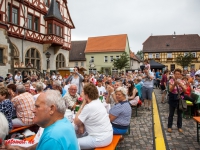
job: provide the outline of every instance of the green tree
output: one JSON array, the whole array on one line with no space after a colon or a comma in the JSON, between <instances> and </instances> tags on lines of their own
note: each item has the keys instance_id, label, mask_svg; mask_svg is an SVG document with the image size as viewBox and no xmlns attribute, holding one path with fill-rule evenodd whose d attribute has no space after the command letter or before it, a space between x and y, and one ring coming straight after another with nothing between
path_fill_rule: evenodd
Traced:
<instances>
[{"instance_id":1,"label":"green tree","mask_svg":"<svg viewBox=\"0 0 200 150\"><path fill-rule=\"evenodd\" d=\"M119 69L121 73L121 70L127 67L129 67L130 56L125 52L123 52L121 56L120 54L120 58L116 59L113 59L113 64L114 68L118 69L118 71Z\"/></svg>"},{"instance_id":2,"label":"green tree","mask_svg":"<svg viewBox=\"0 0 200 150\"><path fill-rule=\"evenodd\" d=\"M184 69L186 67L190 66L192 62L192 60L194 57L190 52L188 53L185 54L187 55L180 55L176 57L175 61L177 65L179 65Z\"/></svg>"},{"instance_id":3,"label":"green tree","mask_svg":"<svg viewBox=\"0 0 200 150\"><path fill-rule=\"evenodd\" d=\"M138 50L136 54L139 58L140 57L141 60L143 60L143 50L139 50L139 52Z\"/></svg>"}]
</instances>

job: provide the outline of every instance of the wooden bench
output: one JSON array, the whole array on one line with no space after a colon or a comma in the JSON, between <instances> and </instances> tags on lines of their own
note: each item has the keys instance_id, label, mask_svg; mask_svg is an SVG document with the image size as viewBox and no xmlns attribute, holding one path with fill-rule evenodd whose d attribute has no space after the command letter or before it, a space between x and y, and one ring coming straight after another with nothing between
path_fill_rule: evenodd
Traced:
<instances>
[{"instance_id":1,"label":"wooden bench","mask_svg":"<svg viewBox=\"0 0 200 150\"><path fill-rule=\"evenodd\" d=\"M29 126L24 126L15 128L10 131L9 134L11 134L17 132L22 131L26 129L28 129L33 126L35 125L27 125Z\"/></svg>"},{"instance_id":2,"label":"wooden bench","mask_svg":"<svg viewBox=\"0 0 200 150\"><path fill-rule=\"evenodd\" d=\"M111 144L105 147L95 148L95 150L115 150L118 143L121 137L121 135L113 135L113 139L111 143L109 143Z\"/></svg>"},{"instance_id":3,"label":"wooden bench","mask_svg":"<svg viewBox=\"0 0 200 150\"><path fill-rule=\"evenodd\" d=\"M197 142L199 142L199 136L200 122L200 117L194 117L192 118L196 121L197 125Z\"/></svg>"},{"instance_id":4,"label":"wooden bench","mask_svg":"<svg viewBox=\"0 0 200 150\"><path fill-rule=\"evenodd\" d=\"M32 136L25 138L25 140L31 142L29 141L33 141L36 135L32 135Z\"/></svg>"},{"instance_id":5,"label":"wooden bench","mask_svg":"<svg viewBox=\"0 0 200 150\"><path fill-rule=\"evenodd\" d=\"M192 117L192 113L191 108L193 105L193 103L187 100L186 99L187 109L188 114L189 112L188 118L190 118ZM183 112L183 118L187 118L186 116L186 112L184 110Z\"/></svg>"}]
</instances>

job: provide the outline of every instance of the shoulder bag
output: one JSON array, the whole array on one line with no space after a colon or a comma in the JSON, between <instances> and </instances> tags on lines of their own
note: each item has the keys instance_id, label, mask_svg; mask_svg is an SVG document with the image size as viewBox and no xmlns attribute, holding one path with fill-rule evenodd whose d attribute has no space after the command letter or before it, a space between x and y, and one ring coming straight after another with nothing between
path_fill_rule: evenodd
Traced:
<instances>
[{"instance_id":1,"label":"shoulder bag","mask_svg":"<svg viewBox=\"0 0 200 150\"><path fill-rule=\"evenodd\" d=\"M178 86L176 86L177 88L178 94L178 98L177 96L179 103L179 110L186 111L187 109L187 107L186 100L183 99L180 94Z\"/></svg>"}]
</instances>

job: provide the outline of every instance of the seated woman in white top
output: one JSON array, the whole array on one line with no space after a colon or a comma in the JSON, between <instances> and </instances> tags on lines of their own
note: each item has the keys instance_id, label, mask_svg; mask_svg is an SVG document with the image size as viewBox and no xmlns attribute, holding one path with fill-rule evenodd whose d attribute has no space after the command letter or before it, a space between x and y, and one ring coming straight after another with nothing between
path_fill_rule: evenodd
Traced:
<instances>
[{"instance_id":1,"label":"seated woman in white top","mask_svg":"<svg viewBox=\"0 0 200 150\"><path fill-rule=\"evenodd\" d=\"M104 106L98 98L99 98L98 91L95 85L91 83L89 83L84 86L83 90L84 94L84 100L79 110L76 115L74 122L78 127L78 134L83 134L85 130L88 134L89 135L79 138L78 137L78 141L81 149L91 149L97 147L103 147L109 145L112 141L113 135L113 131L112 126L110 122L109 117L106 110Z\"/></svg>"}]
</instances>

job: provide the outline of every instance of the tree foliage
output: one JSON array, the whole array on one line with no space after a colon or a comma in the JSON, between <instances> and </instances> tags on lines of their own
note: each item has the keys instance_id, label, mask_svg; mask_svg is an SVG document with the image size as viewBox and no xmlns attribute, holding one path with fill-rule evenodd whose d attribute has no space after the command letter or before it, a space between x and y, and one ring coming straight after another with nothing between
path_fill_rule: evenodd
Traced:
<instances>
[{"instance_id":1,"label":"tree foliage","mask_svg":"<svg viewBox=\"0 0 200 150\"><path fill-rule=\"evenodd\" d=\"M185 55L180 55L177 57L176 57L175 61L177 65L179 65L184 69L186 67L190 66L192 62L192 60L194 57L190 52Z\"/></svg>"},{"instance_id":2,"label":"tree foliage","mask_svg":"<svg viewBox=\"0 0 200 150\"><path fill-rule=\"evenodd\" d=\"M113 59L113 66L121 71L123 69L127 67L129 67L130 56L125 52L123 52L121 56L120 54L120 58L116 59Z\"/></svg>"},{"instance_id":3,"label":"tree foliage","mask_svg":"<svg viewBox=\"0 0 200 150\"><path fill-rule=\"evenodd\" d=\"M136 55L140 57L141 60L143 60L143 50L138 50L140 51L137 51Z\"/></svg>"}]
</instances>

